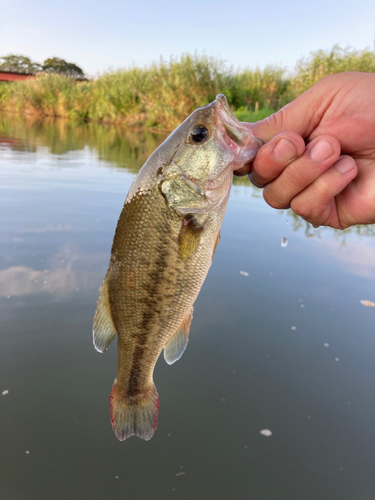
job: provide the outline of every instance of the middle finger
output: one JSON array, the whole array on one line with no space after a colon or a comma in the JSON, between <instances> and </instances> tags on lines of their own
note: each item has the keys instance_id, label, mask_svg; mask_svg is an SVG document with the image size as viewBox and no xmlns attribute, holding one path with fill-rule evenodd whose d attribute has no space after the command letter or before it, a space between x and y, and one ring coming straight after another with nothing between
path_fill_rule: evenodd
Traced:
<instances>
[{"instance_id":1,"label":"middle finger","mask_svg":"<svg viewBox=\"0 0 375 500\"><path fill-rule=\"evenodd\" d=\"M328 135L322 135L315 139L307 145L304 154L288 165L276 179L265 186L263 193L265 201L272 207L277 209L288 208L292 199L299 193L313 182L335 162L340 155L340 145L337 139Z\"/></svg>"}]
</instances>

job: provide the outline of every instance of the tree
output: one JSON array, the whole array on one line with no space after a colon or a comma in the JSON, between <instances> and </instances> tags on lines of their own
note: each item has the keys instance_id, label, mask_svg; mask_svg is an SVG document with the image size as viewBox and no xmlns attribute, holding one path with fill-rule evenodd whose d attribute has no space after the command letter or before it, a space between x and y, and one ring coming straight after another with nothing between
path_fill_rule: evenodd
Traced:
<instances>
[{"instance_id":1,"label":"tree","mask_svg":"<svg viewBox=\"0 0 375 500\"><path fill-rule=\"evenodd\" d=\"M70 63L62 59L55 57L45 60L42 67L43 71L47 73L56 73L67 76L73 78L84 77L84 73L82 69L75 64L74 63Z\"/></svg>"},{"instance_id":2,"label":"tree","mask_svg":"<svg viewBox=\"0 0 375 500\"><path fill-rule=\"evenodd\" d=\"M40 64L33 62L27 56L13 54L9 54L9 55L1 57L0 58L3 61L0 65L0 71L6 71L27 74L34 74L42 70L42 68Z\"/></svg>"}]
</instances>

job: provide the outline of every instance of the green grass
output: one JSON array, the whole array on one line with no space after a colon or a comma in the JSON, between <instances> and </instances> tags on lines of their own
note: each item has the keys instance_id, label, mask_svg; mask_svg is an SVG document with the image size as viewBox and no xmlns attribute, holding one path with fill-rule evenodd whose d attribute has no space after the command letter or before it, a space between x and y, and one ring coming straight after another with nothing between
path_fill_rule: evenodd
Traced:
<instances>
[{"instance_id":1,"label":"green grass","mask_svg":"<svg viewBox=\"0 0 375 500\"><path fill-rule=\"evenodd\" d=\"M240 120L238 121L253 123L257 121L261 120L269 116L275 112L275 110L269 107L266 107L256 111L249 110L245 107L242 107L235 111L234 112L235 116Z\"/></svg>"},{"instance_id":2,"label":"green grass","mask_svg":"<svg viewBox=\"0 0 375 500\"><path fill-rule=\"evenodd\" d=\"M335 45L331 51L319 51L311 53L307 58L298 61L294 73L289 74L284 68L269 66L264 69L235 71L218 59L202 56L185 54L178 59L164 60L145 68L135 68L106 72L94 80L78 83L66 77L53 74L41 74L34 80L0 84L0 110L42 116L61 116L71 120L121 123L127 127L166 131L172 130L196 108L212 101L219 92L225 94L231 107L241 121L254 122L271 114L303 92L325 75L346 71L356 71L375 72L375 53L368 50L343 49Z\"/></svg>"}]
</instances>

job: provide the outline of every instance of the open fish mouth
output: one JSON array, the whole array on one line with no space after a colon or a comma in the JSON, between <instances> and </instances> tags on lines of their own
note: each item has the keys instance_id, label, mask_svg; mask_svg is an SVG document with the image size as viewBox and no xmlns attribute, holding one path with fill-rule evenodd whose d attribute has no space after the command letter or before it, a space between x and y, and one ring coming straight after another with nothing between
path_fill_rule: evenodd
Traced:
<instances>
[{"instance_id":1,"label":"open fish mouth","mask_svg":"<svg viewBox=\"0 0 375 500\"><path fill-rule=\"evenodd\" d=\"M240 154L240 157L244 164L253 160L258 150L264 143L261 139L254 137L251 131L240 122L233 113L228 103L226 98L223 94L219 94L216 98L214 102L215 111L220 119L221 126L219 131L218 138L224 147L237 150Z\"/></svg>"},{"instance_id":2,"label":"open fish mouth","mask_svg":"<svg viewBox=\"0 0 375 500\"><path fill-rule=\"evenodd\" d=\"M229 136L238 146L243 147L245 144L243 136L244 128L240 123L233 113L228 103L226 97L222 94L216 95L216 100L219 104L219 113L224 114L224 120L222 120L223 125L226 131Z\"/></svg>"},{"instance_id":3,"label":"open fish mouth","mask_svg":"<svg viewBox=\"0 0 375 500\"><path fill-rule=\"evenodd\" d=\"M226 98L223 94L219 94L213 103L214 109L218 119L216 135L216 139L222 148L233 151L235 160L231 163L230 168L233 171L243 167L246 163L250 163L255 157L259 149L264 143L261 139L254 137L250 129L244 126L236 117L233 113L228 103Z\"/></svg>"}]
</instances>

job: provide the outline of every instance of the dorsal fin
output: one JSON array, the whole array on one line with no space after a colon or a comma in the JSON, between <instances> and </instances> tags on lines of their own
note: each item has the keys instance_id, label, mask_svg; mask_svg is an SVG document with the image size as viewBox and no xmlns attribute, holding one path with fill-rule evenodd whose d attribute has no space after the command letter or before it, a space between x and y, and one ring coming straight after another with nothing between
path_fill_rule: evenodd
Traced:
<instances>
[{"instance_id":1,"label":"dorsal fin","mask_svg":"<svg viewBox=\"0 0 375 500\"><path fill-rule=\"evenodd\" d=\"M172 364L180 359L186 348L188 343L190 326L193 315L193 307L191 309L184 319L177 331L165 346L164 349L164 356L165 360L168 364Z\"/></svg>"},{"instance_id":2,"label":"dorsal fin","mask_svg":"<svg viewBox=\"0 0 375 500\"><path fill-rule=\"evenodd\" d=\"M97 307L94 318L93 325L93 343L97 351L102 353L106 351L117 333L112 319L110 307L108 287L108 274L107 274L99 290L99 297L97 303Z\"/></svg>"}]
</instances>

